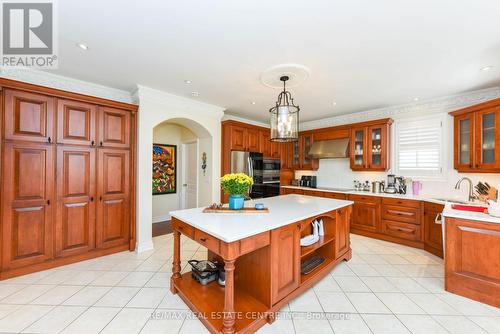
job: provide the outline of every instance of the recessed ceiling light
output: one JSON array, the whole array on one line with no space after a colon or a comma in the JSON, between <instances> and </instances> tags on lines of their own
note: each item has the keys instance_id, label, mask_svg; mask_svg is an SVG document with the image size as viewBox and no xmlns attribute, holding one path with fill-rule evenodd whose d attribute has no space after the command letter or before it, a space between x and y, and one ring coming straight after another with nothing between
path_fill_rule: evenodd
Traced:
<instances>
[{"instance_id":1,"label":"recessed ceiling light","mask_svg":"<svg viewBox=\"0 0 500 334\"><path fill-rule=\"evenodd\" d=\"M254 101L252 101L251 104L254 105L257 103Z\"/></svg>"},{"instance_id":2,"label":"recessed ceiling light","mask_svg":"<svg viewBox=\"0 0 500 334\"><path fill-rule=\"evenodd\" d=\"M420 98L416 97L412 99L415 101L419 101L419 99Z\"/></svg>"},{"instance_id":3,"label":"recessed ceiling light","mask_svg":"<svg viewBox=\"0 0 500 334\"><path fill-rule=\"evenodd\" d=\"M190 80L184 80L185 84L190 84L193 82Z\"/></svg>"},{"instance_id":4,"label":"recessed ceiling light","mask_svg":"<svg viewBox=\"0 0 500 334\"><path fill-rule=\"evenodd\" d=\"M492 69L494 67L492 66L486 66L482 68L481 67L481 71L488 71Z\"/></svg>"},{"instance_id":5,"label":"recessed ceiling light","mask_svg":"<svg viewBox=\"0 0 500 334\"><path fill-rule=\"evenodd\" d=\"M335 102L333 102L332 105L335 106L338 104Z\"/></svg>"},{"instance_id":6,"label":"recessed ceiling light","mask_svg":"<svg viewBox=\"0 0 500 334\"><path fill-rule=\"evenodd\" d=\"M86 44L82 43L77 43L76 46L77 46L83 50L88 50L88 46Z\"/></svg>"},{"instance_id":7,"label":"recessed ceiling light","mask_svg":"<svg viewBox=\"0 0 500 334\"><path fill-rule=\"evenodd\" d=\"M198 97L200 95L199 92L195 91L192 91L191 94L191 96L196 97Z\"/></svg>"}]
</instances>

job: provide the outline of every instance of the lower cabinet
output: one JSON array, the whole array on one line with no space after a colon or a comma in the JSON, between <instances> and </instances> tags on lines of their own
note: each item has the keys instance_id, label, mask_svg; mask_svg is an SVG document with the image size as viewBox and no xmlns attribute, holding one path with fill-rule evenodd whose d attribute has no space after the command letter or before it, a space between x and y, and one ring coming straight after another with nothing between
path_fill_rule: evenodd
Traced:
<instances>
[{"instance_id":1,"label":"lower cabinet","mask_svg":"<svg viewBox=\"0 0 500 334\"><path fill-rule=\"evenodd\" d=\"M57 211L55 223L55 241L56 257L63 257L84 253L95 248L95 177L96 149L92 148L63 146L58 146L57 151Z\"/></svg>"},{"instance_id":2,"label":"lower cabinet","mask_svg":"<svg viewBox=\"0 0 500 334\"><path fill-rule=\"evenodd\" d=\"M336 210L335 233L335 257L336 259L344 255L350 248L350 219L352 212L352 206L348 206L348 207Z\"/></svg>"},{"instance_id":3,"label":"lower cabinet","mask_svg":"<svg viewBox=\"0 0 500 334\"><path fill-rule=\"evenodd\" d=\"M445 206L439 204L429 203L426 202L424 205L424 248L428 251L439 257L443 257L443 242L442 225L435 222L441 220L441 214Z\"/></svg>"},{"instance_id":4,"label":"lower cabinet","mask_svg":"<svg viewBox=\"0 0 500 334\"><path fill-rule=\"evenodd\" d=\"M129 228L130 224L129 219L130 215L129 200L130 186L129 182L130 176L129 151L117 149L100 149L98 160L98 188L99 198L97 207L96 238L97 247L104 248L127 244L129 240L130 230Z\"/></svg>"},{"instance_id":5,"label":"lower cabinet","mask_svg":"<svg viewBox=\"0 0 500 334\"><path fill-rule=\"evenodd\" d=\"M373 232L377 232L380 228L380 198L372 196L350 195L349 194L348 199L354 201L352 218L351 225L351 229L358 229Z\"/></svg>"},{"instance_id":6,"label":"lower cabinet","mask_svg":"<svg viewBox=\"0 0 500 334\"><path fill-rule=\"evenodd\" d=\"M44 262L53 257L53 247L52 220L54 199L53 194L53 166L52 162L53 152L51 145L34 143L8 143L4 145L4 153L2 161L3 168L2 201L2 271L24 267Z\"/></svg>"},{"instance_id":7,"label":"lower cabinet","mask_svg":"<svg viewBox=\"0 0 500 334\"><path fill-rule=\"evenodd\" d=\"M272 285L271 298L273 304L286 296L300 285L300 257L301 253L300 246L300 223L296 223L280 228L271 231L271 258L276 260L272 262L271 275L274 279Z\"/></svg>"},{"instance_id":8,"label":"lower cabinet","mask_svg":"<svg viewBox=\"0 0 500 334\"><path fill-rule=\"evenodd\" d=\"M382 232L387 235L390 236L403 239L417 241L421 240L421 229L420 225L408 223L394 221L382 220Z\"/></svg>"}]
</instances>

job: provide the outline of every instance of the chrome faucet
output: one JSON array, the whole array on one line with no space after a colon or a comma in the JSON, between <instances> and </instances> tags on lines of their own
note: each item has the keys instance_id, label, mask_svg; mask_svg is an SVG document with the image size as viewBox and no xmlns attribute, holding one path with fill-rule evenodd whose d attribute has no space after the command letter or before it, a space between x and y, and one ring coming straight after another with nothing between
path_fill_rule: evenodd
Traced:
<instances>
[{"instance_id":1,"label":"chrome faucet","mask_svg":"<svg viewBox=\"0 0 500 334\"><path fill-rule=\"evenodd\" d=\"M474 201L476 198L473 193L473 184L471 179L467 177L463 177L456 183L455 188L456 190L460 189L461 184L464 180L468 181L469 185L468 200L470 202Z\"/></svg>"}]
</instances>

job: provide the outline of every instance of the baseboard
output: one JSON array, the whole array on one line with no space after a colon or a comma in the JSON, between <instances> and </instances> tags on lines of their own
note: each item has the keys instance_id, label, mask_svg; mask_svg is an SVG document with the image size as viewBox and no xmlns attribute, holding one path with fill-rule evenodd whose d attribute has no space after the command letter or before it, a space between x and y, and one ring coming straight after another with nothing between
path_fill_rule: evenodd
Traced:
<instances>
[{"instance_id":1,"label":"baseboard","mask_svg":"<svg viewBox=\"0 0 500 334\"><path fill-rule=\"evenodd\" d=\"M171 220L171 216L168 214L164 215L158 216L152 218L152 223L158 223Z\"/></svg>"},{"instance_id":2,"label":"baseboard","mask_svg":"<svg viewBox=\"0 0 500 334\"><path fill-rule=\"evenodd\" d=\"M138 253L140 253L154 249L154 245L151 239L150 241L142 242L137 242L135 251Z\"/></svg>"}]
</instances>

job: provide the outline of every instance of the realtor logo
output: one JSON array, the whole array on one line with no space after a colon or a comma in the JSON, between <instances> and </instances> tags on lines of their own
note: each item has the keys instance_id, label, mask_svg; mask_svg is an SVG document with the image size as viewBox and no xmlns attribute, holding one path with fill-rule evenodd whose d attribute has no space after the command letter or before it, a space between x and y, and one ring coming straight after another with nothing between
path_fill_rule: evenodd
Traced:
<instances>
[{"instance_id":1,"label":"realtor logo","mask_svg":"<svg viewBox=\"0 0 500 334\"><path fill-rule=\"evenodd\" d=\"M13 1L2 1L2 66L15 66L45 68L56 68L57 64L55 29L56 31L55 18L54 1L23 2Z\"/></svg>"}]
</instances>

